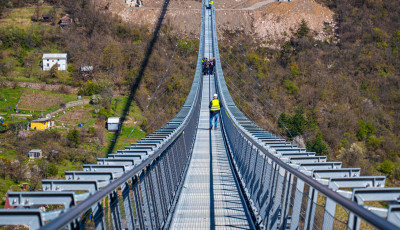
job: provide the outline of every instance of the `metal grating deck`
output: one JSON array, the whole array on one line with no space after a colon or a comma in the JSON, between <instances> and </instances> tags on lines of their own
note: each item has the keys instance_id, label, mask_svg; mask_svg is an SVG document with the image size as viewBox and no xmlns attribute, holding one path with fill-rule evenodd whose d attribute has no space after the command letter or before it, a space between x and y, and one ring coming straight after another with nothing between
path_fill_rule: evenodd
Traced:
<instances>
[{"instance_id":1,"label":"metal grating deck","mask_svg":"<svg viewBox=\"0 0 400 230\"><path fill-rule=\"evenodd\" d=\"M210 98L215 93L213 76L204 76L199 125L191 161L187 173L180 197L176 207L170 228L173 229L250 229L249 218L246 214L245 207L239 193L227 155L219 125L218 130L208 130L209 126L209 106ZM209 46L211 38L207 31L209 18L206 12L206 33L205 57L211 57Z\"/></svg>"}]
</instances>

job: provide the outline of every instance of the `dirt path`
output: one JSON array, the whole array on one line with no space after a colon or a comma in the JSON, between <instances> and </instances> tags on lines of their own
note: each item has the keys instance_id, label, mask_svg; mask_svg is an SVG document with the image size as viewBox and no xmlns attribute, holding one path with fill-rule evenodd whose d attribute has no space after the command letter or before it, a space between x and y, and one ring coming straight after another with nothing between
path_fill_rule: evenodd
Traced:
<instances>
[{"instance_id":1,"label":"dirt path","mask_svg":"<svg viewBox=\"0 0 400 230\"><path fill-rule=\"evenodd\" d=\"M241 9L244 10L254 10L263 6L267 4L269 4L277 1L275 0L266 0L268 1L264 1L256 3L249 7Z\"/></svg>"}]
</instances>

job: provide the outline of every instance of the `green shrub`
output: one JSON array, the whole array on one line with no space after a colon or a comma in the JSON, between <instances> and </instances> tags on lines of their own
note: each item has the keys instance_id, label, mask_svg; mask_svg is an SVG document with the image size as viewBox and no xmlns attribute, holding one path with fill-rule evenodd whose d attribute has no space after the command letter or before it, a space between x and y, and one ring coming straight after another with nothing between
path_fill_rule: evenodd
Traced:
<instances>
[{"instance_id":1,"label":"green shrub","mask_svg":"<svg viewBox=\"0 0 400 230\"><path fill-rule=\"evenodd\" d=\"M388 34L383 30L379 28L374 28L373 31L373 37L374 41L378 42L376 43L384 42L388 38Z\"/></svg>"},{"instance_id":2,"label":"green shrub","mask_svg":"<svg viewBox=\"0 0 400 230\"><path fill-rule=\"evenodd\" d=\"M305 110L301 107L296 110L296 113L292 116L285 114L286 113L281 113L280 118L281 121L285 123L286 126L289 130L293 137L303 134L306 129L310 128L311 122L306 119L303 114ZM278 122L278 127L283 128L283 124L279 121ZM287 136L290 137L290 133L287 133Z\"/></svg>"},{"instance_id":3,"label":"green shrub","mask_svg":"<svg viewBox=\"0 0 400 230\"><path fill-rule=\"evenodd\" d=\"M67 70L68 72L72 72L76 71L76 69L73 64L68 64Z\"/></svg>"},{"instance_id":4,"label":"green shrub","mask_svg":"<svg viewBox=\"0 0 400 230\"><path fill-rule=\"evenodd\" d=\"M181 52L185 53L194 52L196 49L197 45L195 40L191 40L183 39L178 42L178 47L181 51Z\"/></svg>"},{"instance_id":5,"label":"green shrub","mask_svg":"<svg viewBox=\"0 0 400 230\"><path fill-rule=\"evenodd\" d=\"M299 89L299 88L294 82L289 80L285 80L284 83L285 88L287 89L289 94L293 94L297 92Z\"/></svg>"},{"instance_id":6,"label":"green shrub","mask_svg":"<svg viewBox=\"0 0 400 230\"><path fill-rule=\"evenodd\" d=\"M398 57L400 53L400 30L398 30L393 34L392 39L392 43L391 48L392 46L392 51L395 57Z\"/></svg>"},{"instance_id":7,"label":"green shrub","mask_svg":"<svg viewBox=\"0 0 400 230\"><path fill-rule=\"evenodd\" d=\"M113 116L112 111L113 110L107 110L107 109L103 107L99 110L98 114L99 118L101 116L105 118L107 118Z\"/></svg>"},{"instance_id":8,"label":"green shrub","mask_svg":"<svg viewBox=\"0 0 400 230\"><path fill-rule=\"evenodd\" d=\"M345 132L343 135L343 137L340 142L338 147L341 148L349 148L351 143L353 142L355 138L354 139L354 135L348 132Z\"/></svg>"},{"instance_id":9,"label":"green shrub","mask_svg":"<svg viewBox=\"0 0 400 230\"><path fill-rule=\"evenodd\" d=\"M367 139L368 148L372 150L375 150L379 148L383 140L383 138L381 137L379 138L374 135L370 135Z\"/></svg>"},{"instance_id":10,"label":"green shrub","mask_svg":"<svg viewBox=\"0 0 400 230\"><path fill-rule=\"evenodd\" d=\"M371 124L373 123L369 123L362 121L364 120L359 120L359 130L357 134L357 138L360 140L364 140L370 135L374 134L376 132L376 128Z\"/></svg>"},{"instance_id":11,"label":"green shrub","mask_svg":"<svg viewBox=\"0 0 400 230\"><path fill-rule=\"evenodd\" d=\"M45 178L56 176L58 173L58 166L57 168L56 164L48 162L47 159L41 159L38 163L38 165L42 173Z\"/></svg>"},{"instance_id":12,"label":"green shrub","mask_svg":"<svg viewBox=\"0 0 400 230\"><path fill-rule=\"evenodd\" d=\"M102 93L100 92L104 89L103 88L100 83L99 85L98 82L93 82L89 80L84 84L78 92L79 95L90 96L92 95Z\"/></svg>"},{"instance_id":13,"label":"green shrub","mask_svg":"<svg viewBox=\"0 0 400 230\"><path fill-rule=\"evenodd\" d=\"M296 34L297 38L300 38L307 37L310 31L309 26L308 28L307 22L303 19L302 18L301 25L300 23L298 30L297 28Z\"/></svg>"},{"instance_id":14,"label":"green shrub","mask_svg":"<svg viewBox=\"0 0 400 230\"><path fill-rule=\"evenodd\" d=\"M51 68L49 72L48 73L49 78L57 78L58 76L58 64L54 64Z\"/></svg>"},{"instance_id":15,"label":"green shrub","mask_svg":"<svg viewBox=\"0 0 400 230\"><path fill-rule=\"evenodd\" d=\"M329 153L328 147L327 143L323 140L321 132L318 132L314 141L307 141L306 145L307 151L310 151L315 152L319 155L328 155Z\"/></svg>"},{"instance_id":16,"label":"green shrub","mask_svg":"<svg viewBox=\"0 0 400 230\"><path fill-rule=\"evenodd\" d=\"M23 29L13 26L7 26L9 27L0 28L0 35L2 43L3 48L13 48L20 47L24 49L30 49L32 48L41 46L43 42L43 36L42 38L43 31L39 30L30 31L28 32Z\"/></svg>"},{"instance_id":17,"label":"green shrub","mask_svg":"<svg viewBox=\"0 0 400 230\"><path fill-rule=\"evenodd\" d=\"M289 71L291 78L295 78L296 76L300 75L299 67L297 63L296 62L292 62L294 63L291 63L290 68L290 73Z\"/></svg>"},{"instance_id":18,"label":"green shrub","mask_svg":"<svg viewBox=\"0 0 400 230\"><path fill-rule=\"evenodd\" d=\"M116 42L111 42L105 47L101 56L102 64L103 69L107 71L117 70L120 69L123 62L123 55L120 48L119 44Z\"/></svg>"},{"instance_id":19,"label":"green shrub","mask_svg":"<svg viewBox=\"0 0 400 230\"><path fill-rule=\"evenodd\" d=\"M8 129L8 127L2 123L0 123L0 133L3 133L7 131Z\"/></svg>"},{"instance_id":20,"label":"green shrub","mask_svg":"<svg viewBox=\"0 0 400 230\"><path fill-rule=\"evenodd\" d=\"M79 131L76 129L74 129L68 132L70 133L67 134L67 138L71 145L74 145L76 147L81 143Z\"/></svg>"},{"instance_id":21,"label":"green shrub","mask_svg":"<svg viewBox=\"0 0 400 230\"><path fill-rule=\"evenodd\" d=\"M392 161L388 160L386 160L380 164L378 168L379 172L380 171L390 178L392 177L395 167L395 165Z\"/></svg>"},{"instance_id":22,"label":"green shrub","mask_svg":"<svg viewBox=\"0 0 400 230\"><path fill-rule=\"evenodd\" d=\"M289 42L285 42L281 49L279 53L278 59L280 63L282 66L286 66L289 62L290 63L292 52L293 48L290 42L288 41Z\"/></svg>"}]
</instances>

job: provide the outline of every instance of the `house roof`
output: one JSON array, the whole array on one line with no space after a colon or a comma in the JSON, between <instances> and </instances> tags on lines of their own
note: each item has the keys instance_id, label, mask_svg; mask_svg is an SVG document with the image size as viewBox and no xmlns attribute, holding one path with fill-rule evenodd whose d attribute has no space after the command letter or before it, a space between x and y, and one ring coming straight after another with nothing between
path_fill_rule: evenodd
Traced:
<instances>
[{"instance_id":1,"label":"house roof","mask_svg":"<svg viewBox=\"0 0 400 230\"><path fill-rule=\"evenodd\" d=\"M109 119L108 117L107 123L119 123L120 121L120 117L110 117Z\"/></svg>"},{"instance_id":2,"label":"house roof","mask_svg":"<svg viewBox=\"0 0 400 230\"><path fill-rule=\"evenodd\" d=\"M52 119L50 118L38 118L40 119L32 120L32 122L44 122L49 121Z\"/></svg>"},{"instance_id":3,"label":"house roof","mask_svg":"<svg viewBox=\"0 0 400 230\"><path fill-rule=\"evenodd\" d=\"M28 152L30 153L34 153L35 152L42 153L42 150L40 149L33 149Z\"/></svg>"},{"instance_id":4,"label":"house roof","mask_svg":"<svg viewBox=\"0 0 400 230\"><path fill-rule=\"evenodd\" d=\"M79 69L82 71L93 71L93 66L83 66Z\"/></svg>"},{"instance_id":5,"label":"house roof","mask_svg":"<svg viewBox=\"0 0 400 230\"><path fill-rule=\"evenodd\" d=\"M66 59L67 57L67 53L44 53L43 55L43 59L48 59L52 58L55 59L53 58L58 59Z\"/></svg>"}]
</instances>

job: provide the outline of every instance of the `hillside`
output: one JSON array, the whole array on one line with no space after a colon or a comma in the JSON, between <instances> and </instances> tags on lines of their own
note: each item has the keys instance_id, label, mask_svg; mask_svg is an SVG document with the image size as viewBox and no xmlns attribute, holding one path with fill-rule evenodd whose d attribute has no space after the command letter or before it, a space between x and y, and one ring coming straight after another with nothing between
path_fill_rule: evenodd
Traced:
<instances>
[{"instance_id":1,"label":"hillside","mask_svg":"<svg viewBox=\"0 0 400 230\"><path fill-rule=\"evenodd\" d=\"M125 22L108 12L99 12L87 6L88 1L49 1L38 7L34 1L14 2L7 3L0 13L0 121L0 198L10 189L21 190L20 183L28 183L30 190L40 189L40 178L62 178L64 170L81 169L82 164L95 162L95 158L102 157L121 148L125 140L130 144L161 127L179 111L190 89L198 47L198 41L188 39L185 35L172 32L173 29L162 20L158 31L152 31L146 26L139 27ZM42 53L68 53L68 66L66 71L60 71L56 68L49 71L42 71ZM26 130L32 119L51 117L56 126L44 131ZM105 127L106 118L115 116L123 117L124 121L119 134L108 133ZM43 159L28 159L28 152L32 149L41 149L44 155ZM62 17L70 17L72 22L62 28L58 23ZM37 13L50 15L48 21L36 20ZM93 70L89 72L81 71L83 66L91 66ZM159 83L161 87L154 96L156 100L150 101L151 96L156 90ZM149 104L148 110L140 121L142 113ZM128 136L134 128L132 135Z\"/></svg>"},{"instance_id":2,"label":"hillside","mask_svg":"<svg viewBox=\"0 0 400 230\"><path fill-rule=\"evenodd\" d=\"M361 167L364 174L385 174L391 179L388 183L400 184L400 134L399 130L400 106L400 60L399 56L400 40L399 2L371 1L366 2L356 1L319 1L328 6L335 14L337 27L336 32L337 42L320 41L315 38L306 21L296 28L289 41L278 43L279 49L260 48L260 43L245 33L233 33L227 30L223 36L221 52L224 70L230 89L237 103L252 119L266 128L289 138L294 137L297 142L309 150L329 156L330 160L342 160L345 166ZM274 107L272 108L255 80L254 76L258 79ZM246 55L252 70L248 70L247 61L243 56L243 50ZM278 116L285 124L289 131L278 120Z\"/></svg>"},{"instance_id":3,"label":"hillside","mask_svg":"<svg viewBox=\"0 0 400 230\"><path fill-rule=\"evenodd\" d=\"M290 2L280 2L257 0L244 0L234 1L222 0L215 2L217 23L219 32L238 29L243 31L247 34L266 42L284 40L288 40L291 34L291 30L297 28L302 19L306 20L310 28L315 34L315 38L320 40L327 39L334 39L333 34L335 26L335 22L333 18L333 12L328 8L312 0L294 0ZM105 9L118 15L124 20L128 21L140 26L147 25L154 26L163 1L144 1L144 7L131 7L122 0L116 0L110 1L102 0L97 3L99 9ZM171 0L166 15L166 22L175 28L180 27L183 32L192 37L197 38L199 34L198 28L200 24L200 1L181 1Z\"/></svg>"}]
</instances>

